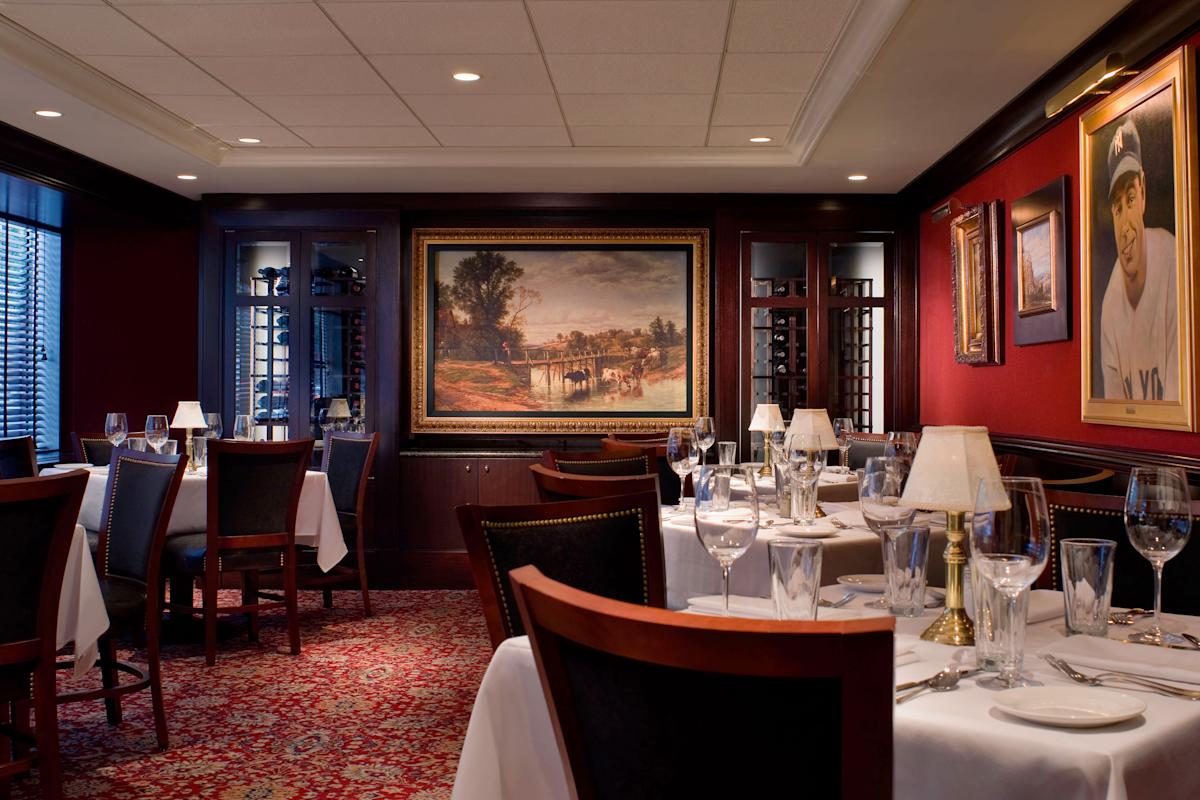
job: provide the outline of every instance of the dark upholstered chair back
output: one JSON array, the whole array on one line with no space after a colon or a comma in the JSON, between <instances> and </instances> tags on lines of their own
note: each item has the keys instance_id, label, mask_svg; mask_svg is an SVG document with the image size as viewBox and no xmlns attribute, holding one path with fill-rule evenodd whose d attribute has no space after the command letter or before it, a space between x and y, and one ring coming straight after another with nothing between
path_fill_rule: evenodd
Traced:
<instances>
[{"instance_id":1,"label":"dark upholstered chair back","mask_svg":"<svg viewBox=\"0 0 1200 800\"><path fill-rule=\"evenodd\" d=\"M103 574L132 580L145 584L157 573L162 545L169 519L186 466L186 456L144 453L124 448L112 448L104 514L101 524L100 562Z\"/></svg>"},{"instance_id":2,"label":"dark upholstered chair back","mask_svg":"<svg viewBox=\"0 0 1200 800\"><path fill-rule=\"evenodd\" d=\"M28 478L37 476L37 466L36 451L33 436L0 439L0 479Z\"/></svg>"},{"instance_id":3,"label":"dark upholstered chair back","mask_svg":"<svg viewBox=\"0 0 1200 800\"><path fill-rule=\"evenodd\" d=\"M657 474L622 475L614 476L569 474L551 469L543 464L530 465L531 472L538 488L539 498L544 502L552 502L654 491L659 491Z\"/></svg>"},{"instance_id":4,"label":"dark upholstered chair back","mask_svg":"<svg viewBox=\"0 0 1200 800\"><path fill-rule=\"evenodd\" d=\"M84 471L74 471L64 475L42 478L13 479L0 482L0 610L0 664L7 663L3 657L4 644L48 636L53 650L57 617L58 599L78 513L88 476Z\"/></svg>"},{"instance_id":5,"label":"dark upholstered chair back","mask_svg":"<svg viewBox=\"0 0 1200 800\"><path fill-rule=\"evenodd\" d=\"M850 435L850 448L848 454L848 465L851 470L864 468L867 459L873 457L880 457L885 455L886 435L876 434L857 433Z\"/></svg>"},{"instance_id":6,"label":"dark upholstered chair back","mask_svg":"<svg viewBox=\"0 0 1200 800\"><path fill-rule=\"evenodd\" d=\"M249 537L264 534L294 533L299 494L303 483L305 469L310 460L313 443L311 439L280 442L246 442L212 439L207 443L209 529L221 537Z\"/></svg>"},{"instance_id":7,"label":"dark upholstered chair back","mask_svg":"<svg viewBox=\"0 0 1200 800\"><path fill-rule=\"evenodd\" d=\"M620 440L609 437L601 439L602 450L607 452L624 451L631 447L638 447L651 459L653 465L649 471L659 475L659 486L662 503L672 505L678 502L681 489L679 477L672 469L666 458L666 437L664 433L662 440L636 439Z\"/></svg>"},{"instance_id":8,"label":"dark upholstered chair back","mask_svg":"<svg viewBox=\"0 0 1200 800\"><path fill-rule=\"evenodd\" d=\"M692 616L616 602L573 589L527 566L510 574L520 613L528 632L567 773L578 798L642 800L672 797L737 797L890 798L892 789L893 619L884 617L830 622L771 621ZM713 762L716 750L701 741L715 732L754 732L756 769L729 769Z\"/></svg>"},{"instance_id":9,"label":"dark upholstered chair back","mask_svg":"<svg viewBox=\"0 0 1200 800\"><path fill-rule=\"evenodd\" d=\"M621 433L615 432L609 434L608 438L619 441L646 443L656 443L665 444L668 437L668 431L656 431L652 432L640 432L636 433L632 432Z\"/></svg>"},{"instance_id":10,"label":"dark upholstered chair back","mask_svg":"<svg viewBox=\"0 0 1200 800\"><path fill-rule=\"evenodd\" d=\"M638 494L519 506L459 506L458 515L494 647L506 638L524 634L506 575L513 569L530 563L561 581L593 593L633 603L662 607L665 603L665 578L657 492L645 492Z\"/></svg>"},{"instance_id":11,"label":"dark upholstered chair back","mask_svg":"<svg viewBox=\"0 0 1200 800\"><path fill-rule=\"evenodd\" d=\"M601 452L545 451L542 464L559 472L580 475L603 476L620 476L643 475L657 472L653 454L649 454L641 448L619 448L613 447Z\"/></svg>"},{"instance_id":12,"label":"dark upholstered chair back","mask_svg":"<svg viewBox=\"0 0 1200 800\"><path fill-rule=\"evenodd\" d=\"M342 514L358 514L378 442L378 433L331 432L326 432L322 460L322 469L327 475L336 508Z\"/></svg>"}]
</instances>

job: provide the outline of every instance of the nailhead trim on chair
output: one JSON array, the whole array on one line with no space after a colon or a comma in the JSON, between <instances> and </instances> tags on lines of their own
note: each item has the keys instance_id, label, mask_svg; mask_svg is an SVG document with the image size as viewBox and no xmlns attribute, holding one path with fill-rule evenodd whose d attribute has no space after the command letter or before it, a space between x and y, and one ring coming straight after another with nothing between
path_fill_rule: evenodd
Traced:
<instances>
[{"instance_id":1,"label":"nailhead trim on chair","mask_svg":"<svg viewBox=\"0 0 1200 800\"><path fill-rule=\"evenodd\" d=\"M1054 512L1058 510L1083 514L1119 517L1123 515L1119 512L1082 507L1060 505L1051 503L1048 507L1050 522L1051 541L1050 546L1050 564L1052 572L1052 589L1062 590L1057 567L1059 536L1058 538L1056 518Z\"/></svg>"},{"instance_id":2,"label":"nailhead trim on chair","mask_svg":"<svg viewBox=\"0 0 1200 800\"><path fill-rule=\"evenodd\" d=\"M123 463L130 462L152 467L174 470L177 465L168 463L150 461L134 457L119 457L113 475L112 495L115 499L120 478L120 468ZM106 530L105 545L105 564L109 564L109 559L111 543L111 530L112 520L110 513Z\"/></svg>"},{"instance_id":3,"label":"nailhead trim on chair","mask_svg":"<svg viewBox=\"0 0 1200 800\"><path fill-rule=\"evenodd\" d=\"M589 459L575 460L557 459L555 464L587 464L601 464L624 463L640 461L645 469L649 472L649 461L647 455L603 459Z\"/></svg>"}]
</instances>

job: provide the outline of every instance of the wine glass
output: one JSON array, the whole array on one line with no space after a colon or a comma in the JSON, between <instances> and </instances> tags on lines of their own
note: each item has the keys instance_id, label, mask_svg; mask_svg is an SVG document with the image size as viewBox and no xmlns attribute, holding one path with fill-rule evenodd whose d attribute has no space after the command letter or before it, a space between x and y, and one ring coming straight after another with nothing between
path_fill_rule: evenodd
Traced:
<instances>
[{"instance_id":1,"label":"wine glass","mask_svg":"<svg viewBox=\"0 0 1200 800\"><path fill-rule=\"evenodd\" d=\"M244 414L235 416L234 435L235 440L240 441L250 441L253 437L253 428L250 415Z\"/></svg>"},{"instance_id":2,"label":"wine glass","mask_svg":"<svg viewBox=\"0 0 1200 800\"><path fill-rule=\"evenodd\" d=\"M901 431L893 431L888 433L884 451L884 455L904 459L906 466L906 472L910 468L917 449L916 433Z\"/></svg>"},{"instance_id":3,"label":"wine glass","mask_svg":"<svg viewBox=\"0 0 1200 800\"><path fill-rule=\"evenodd\" d=\"M105 425L105 436L114 448L120 446L124 442L128 435L128 424L126 414L117 412L111 412L106 414Z\"/></svg>"},{"instance_id":4,"label":"wine glass","mask_svg":"<svg viewBox=\"0 0 1200 800\"><path fill-rule=\"evenodd\" d=\"M210 412L206 414L207 427L205 436L209 438L221 439L223 432L223 428L221 415L216 412Z\"/></svg>"},{"instance_id":5,"label":"wine glass","mask_svg":"<svg viewBox=\"0 0 1200 800\"><path fill-rule=\"evenodd\" d=\"M1189 536L1191 525L1190 501L1186 476L1182 469L1162 467L1136 467L1131 472L1125 503L1125 524L1129 541L1137 551L1151 563L1154 575L1154 613L1147 628L1134 632L1129 638L1140 643L1166 646L1176 644L1188 646L1188 642L1175 633L1166 631L1161 624L1161 585L1164 564L1182 550Z\"/></svg>"},{"instance_id":6,"label":"wine glass","mask_svg":"<svg viewBox=\"0 0 1200 800\"><path fill-rule=\"evenodd\" d=\"M692 471L696 451L694 430L690 428L676 427L669 430L666 452L668 462L680 480L680 491L679 502L675 512L685 512L684 497L684 484L686 476Z\"/></svg>"},{"instance_id":7,"label":"wine glass","mask_svg":"<svg viewBox=\"0 0 1200 800\"><path fill-rule=\"evenodd\" d=\"M869 528L879 536L882 548L886 547L886 529L893 526L911 525L917 510L900 502L903 487L907 472L907 466L901 459L894 457L871 457L866 460L859 486L860 508L863 517ZM890 609L891 599L886 588L884 596L865 605L871 608Z\"/></svg>"},{"instance_id":8,"label":"wine glass","mask_svg":"<svg viewBox=\"0 0 1200 800\"><path fill-rule=\"evenodd\" d=\"M715 430L713 418L709 416L703 416L696 419L694 428L696 444L700 451L700 465L706 464L706 455L707 451L715 442Z\"/></svg>"},{"instance_id":9,"label":"wine glass","mask_svg":"<svg viewBox=\"0 0 1200 800\"><path fill-rule=\"evenodd\" d=\"M839 471L843 473L849 473L848 457L851 444L849 435L855 431L853 420L851 418L844 417L832 419L832 423L834 432L840 453L840 464Z\"/></svg>"},{"instance_id":10,"label":"wine glass","mask_svg":"<svg viewBox=\"0 0 1200 800\"><path fill-rule=\"evenodd\" d=\"M1049 517L1041 479L1028 477L1004 477L980 481L970 532L971 568L1003 598L1006 608L993 622L998 647L995 654L999 669L998 677L979 682L996 688L1012 688L1023 684L1022 670L1026 618L1019 610L1019 600L1043 571L1047 561L1050 538Z\"/></svg>"},{"instance_id":11,"label":"wine glass","mask_svg":"<svg viewBox=\"0 0 1200 800\"><path fill-rule=\"evenodd\" d=\"M737 465L708 466L701 470L701 476L695 486L695 499L694 518L697 535L701 544L719 563L722 571L724 614L729 615L729 577L732 564L750 548L756 537L759 524L759 503L753 472L750 467ZM731 478L736 475L740 477L748 488L747 493L735 499L729 499L728 488Z\"/></svg>"},{"instance_id":12,"label":"wine glass","mask_svg":"<svg viewBox=\"0 0 1200 800\"><path fill-rule=\"evenodd\" d=\"M801 433L788 437L786 445L793 489L792 508L793 523L800 525L811 525L815 522L817 504L816 499L819 476L825 465L827 455L817 434Z\"/></svg>"},{"instance_id":13,"label":"wine glass","mask_svg":"<svg viewBox=\"0 0 1200 800\"><path fill-rule=\"evenodd\" d=\"M155 453L161 453L163 445L169 437L169 430L167 417L164 415L148 415L145 424L146 439L149 446L152 447Z\"/></svg>"}]
</instances>

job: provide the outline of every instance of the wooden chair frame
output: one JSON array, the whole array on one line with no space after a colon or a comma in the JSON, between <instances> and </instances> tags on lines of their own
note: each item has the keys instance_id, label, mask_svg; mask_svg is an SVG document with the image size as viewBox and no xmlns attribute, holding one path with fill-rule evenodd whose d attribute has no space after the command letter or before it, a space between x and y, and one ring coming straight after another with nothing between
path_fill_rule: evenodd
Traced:
<instances>
[{"instance_id":1,"label":"wooden chair frame","mask_svg":"<svg viewBox=\"0 0 1200 800\"><path fill-rule=\"evenodd\" d=\"M544 451L541 463L549 469L563 473L559 466L560 462L570 463L626 461L625 460L641 459L643 464L643 474L656 474L655 465L653 461L653 455L647 453L644 447L611 446L601 451L556 451L550 450Z\"/></svg>"},{"instance_id":2,"label":"wooden chair frame","mask_svg":"<svg viewBox=\"0 0 1200 800\"><path fill-rule=\"evenodd\" d=\"M564 496L580 499L630 494L651 491L659 495L658 474L650 474L631 476L594 476L560 472L547 467L543 464L532 464L529 468L536 483L541 501L546 502L561 501Z\"/></svg>"}]
</instances>

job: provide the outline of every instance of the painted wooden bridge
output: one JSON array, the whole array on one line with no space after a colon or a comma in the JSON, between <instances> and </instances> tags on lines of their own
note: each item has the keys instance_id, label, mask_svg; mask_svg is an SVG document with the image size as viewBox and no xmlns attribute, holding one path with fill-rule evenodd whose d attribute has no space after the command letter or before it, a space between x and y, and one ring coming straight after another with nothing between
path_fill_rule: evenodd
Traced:
<instances>
[{"instance_id":1,"label":"painted wooden bridge","mask_svg":"<svg viewBox=\"0 0 1200 800\"><path fill-rule=\"evenodd\" d=\"M506 364L515 369L528 369L528 382L531 387L539 385L552 386L553 382L566 383L568 373L588 371L591 381L598 380L602 369L612 361L628 358L628 353L621 351L565 353L551 350L521 349L520 355L498 351L496 363Z\"/></svg>"}]
</instances>

